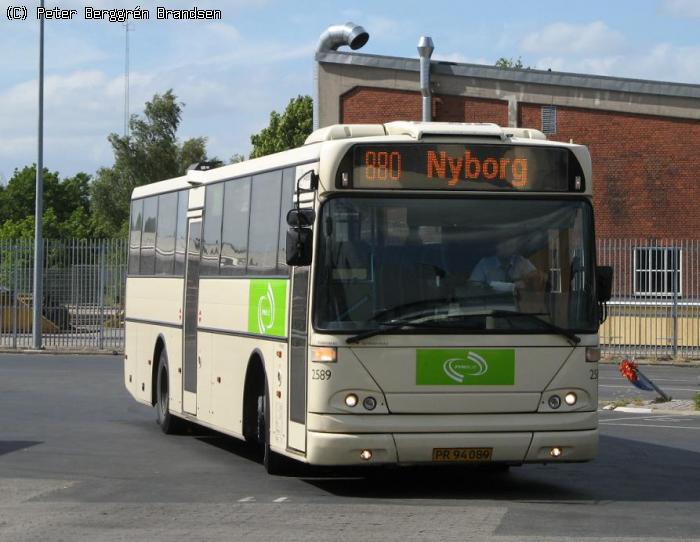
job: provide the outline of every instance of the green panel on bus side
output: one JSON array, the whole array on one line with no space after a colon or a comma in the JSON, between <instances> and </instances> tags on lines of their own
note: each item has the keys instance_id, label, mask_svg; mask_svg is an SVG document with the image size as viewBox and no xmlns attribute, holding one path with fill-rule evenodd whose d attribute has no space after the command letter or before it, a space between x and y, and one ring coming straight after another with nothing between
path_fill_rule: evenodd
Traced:
<instances>
[{"instance_id":1,"label":"green panel on bus side","mask_svg":"<svg viewBox=\"0 0 700 542\"><path fill-rule=\"evenodd\" d=\"M416 385L514 385L515 377L515 351L511 349L418 349L416 356Z\"/></svg>"},{"instance_id":2,"label":"green panel on bus side","mask_svg":"<svg viewBox=\"0 0 700 542\"><path fill-rule=\"evenodd\" d=\"M248 332L252 333L282 337L286 337L286 319L287 289L289 281L285 279L251 279L249 289L249 307Z\"/></svg>"}]
</instances>

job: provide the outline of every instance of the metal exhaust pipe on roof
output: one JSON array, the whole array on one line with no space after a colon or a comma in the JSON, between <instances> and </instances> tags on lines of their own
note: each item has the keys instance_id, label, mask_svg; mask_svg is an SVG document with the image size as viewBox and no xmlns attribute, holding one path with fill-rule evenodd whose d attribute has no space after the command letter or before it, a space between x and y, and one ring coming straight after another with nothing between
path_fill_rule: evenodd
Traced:
<instances>
[{"instance_id":1,"label":"metal exhaust pipe on roof","mask_svg":"<svg viewBox=\"0 0 700 542\"><path fill-rule=\"evenodd\" d=\"M361 26L350 22L340 25L334 25L330 26L321 34L316 51L316 61L314 69L314 77L315 95L313 99L313 130L320 128L319 109L320 89L319 72L320 71L318 57L319 53L335 50L342 46L349 46L352 50L356 50L364 46L367 42L369 38L368 32Z\"/></svg>"},{"instance_id":2,"label":"metal exhaust pipe on roof","mask_svg":"<svg viewBox=\"0 0 700 542\"><path fill-rule=\"evenodd\" d=\"M433 40L427 36L420 36L417 48L420 58L420 87L422 98L422 122L428 122L432 121L432 97L430 79L430 59L434 49Z\"/></svg>"}]
</instances>

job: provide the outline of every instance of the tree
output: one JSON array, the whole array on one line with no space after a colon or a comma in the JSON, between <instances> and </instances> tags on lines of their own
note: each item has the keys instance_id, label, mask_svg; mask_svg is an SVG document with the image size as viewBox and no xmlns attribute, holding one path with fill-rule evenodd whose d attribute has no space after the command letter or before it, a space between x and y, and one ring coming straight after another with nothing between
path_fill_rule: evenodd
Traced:
<instances>
[{"instance_id":1,"label":"tree","mask_svg":"<svg viewBox=\"0 0 700 542\"><path fill-rule=\"evenodd\" d=\"M90 213L89 190L90 176L84 173L79 173L72 177L61 180L58 173L44 169L43 232L45 238L84 238L94 235L94 222ZM6 187L0 187L0 238L7 239L34 238L34 218L36 165L16 169Z\"/></svg>"},{"instance_id":2,"label":"tree","mask_svg":"<svg viewBox=\"0 0 700 542\"><path fill-rule=\"evenodd\" d=\"M507 68L524 69L525 67L522 62L521 56L516 59L510 58L501 57L495 62L495 66L501 68Z\"/></svg>"},{"instance_id":3,"label":"tree","mask_svg":"<svg viewBox=\"0 0 700 542\"><path fill-rule=\"evenodd\" d=\"M300 96L290 100L283 114L273 111L270 115L269 125L258 133L251 136L251 141L253 148L249 158L255 158L301 146L312 131L313 122L312 101L311 96Z\"/></svg>"},{"instance_id":4,"label":"tree","mask_svg":"<svg viewBox=\"0 0 700 542\"><path fill-rule=\"evenodd\" d=\"M171 89L162 95L157 94L145 105L143 118L133 114L130 120L130 135L122 136L112 133L108 138L114 153L114 166L98 170L91 192L93 210L100 235L115 236L125 235L128 230L129 205L131 193L135 187L182 175L192 163L207 161L206 150L206 138L201 137L189 139L180 144L177 139L177 132L181 119L183 104L178 102Z\"/></svg>"}]
</instances>

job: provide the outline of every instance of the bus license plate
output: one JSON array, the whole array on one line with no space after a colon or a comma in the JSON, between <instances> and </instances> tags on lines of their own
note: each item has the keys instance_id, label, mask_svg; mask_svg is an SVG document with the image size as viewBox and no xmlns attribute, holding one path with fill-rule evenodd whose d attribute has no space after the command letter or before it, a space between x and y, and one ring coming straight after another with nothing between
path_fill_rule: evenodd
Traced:
<instances>
[{"instance_id":1,"label":"bus license plate","mask_svg":"<svg viewBox=\"0 0 700 542\"><path fill-rule=\"evenodd\" d=\"M493 448L433 448L433 461L438 462L480 462L491 461L492 457Z\"/></svg>"}]
</instances>

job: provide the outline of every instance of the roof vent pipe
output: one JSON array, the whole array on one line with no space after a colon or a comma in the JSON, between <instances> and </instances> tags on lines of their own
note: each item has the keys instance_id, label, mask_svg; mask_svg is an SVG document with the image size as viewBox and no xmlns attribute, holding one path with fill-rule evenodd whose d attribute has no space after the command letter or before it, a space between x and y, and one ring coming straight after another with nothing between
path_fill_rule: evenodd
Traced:
<instances>
[{"instance_id":1,"label":"roof vent pipe","mask_svg":"<svg viewBox=\"0 0 700 542\"><path fill-rule=\"evenodd\" d=\"M432 121L432 112L430 76L430 59L434 49L433 40L429 37L425 36L421 36L417 47L420 58L420 87L422 98L422 121L427 122Z\"/></svg>"},{"instance_id":2,"label":"roof vent pipe","mask_svg":"<svg viewBox=\"0 0 700 542\"><path fill-rule=\"evenodd\" d=\"M316 51L316 62L314 68L314 75L315 95L313 101L313 130L320 128L319 109L320 92L319 69L319 64L318 57L319 53L335 50L342 46L348 46L353 50L357 50L366 44L370 36L364 28L351 22L348 22L342 25L333 25L329 27L321 34Z\"/></svg>"}]
</instances>

